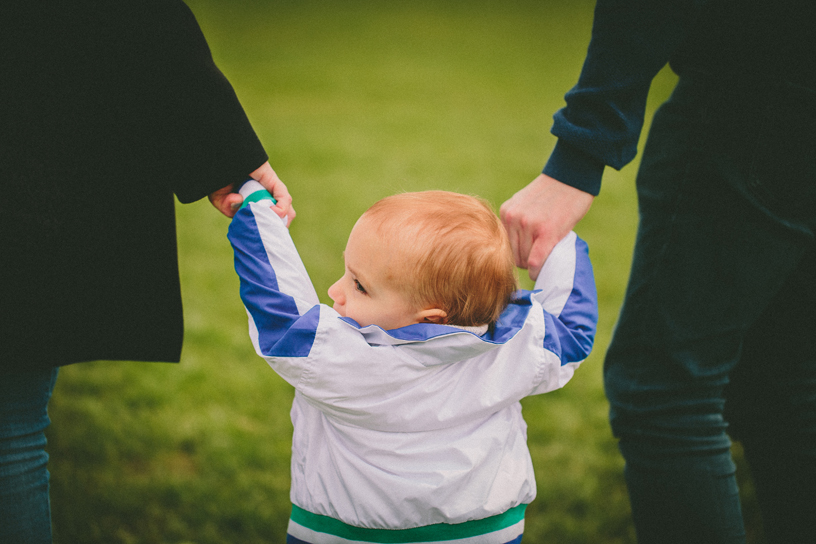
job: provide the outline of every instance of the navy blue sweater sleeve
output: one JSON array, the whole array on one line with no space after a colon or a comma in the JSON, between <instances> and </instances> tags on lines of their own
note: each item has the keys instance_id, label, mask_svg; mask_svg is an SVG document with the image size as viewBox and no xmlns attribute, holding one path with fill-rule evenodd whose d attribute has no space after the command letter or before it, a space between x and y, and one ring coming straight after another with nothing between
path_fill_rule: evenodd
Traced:
<instances>
[{"instance_id":1,"label":"navy blue sweater sleeve","mask_svg":"<svg viewBox=\"0 0 816 544\"><path fill-rule=\"evenodd\" d=\"M699 0L598 0L595 11L591 41L578 83L565 96L566 106L555 114L552 132L559 140L543 172L560 181L594 195L600 191L602 173L605 165L620 169L635 157L637 144L643 124L646 101L652 79L668 62L672 54L681 44L697 12Z\"/></svg>"}]
</instances>

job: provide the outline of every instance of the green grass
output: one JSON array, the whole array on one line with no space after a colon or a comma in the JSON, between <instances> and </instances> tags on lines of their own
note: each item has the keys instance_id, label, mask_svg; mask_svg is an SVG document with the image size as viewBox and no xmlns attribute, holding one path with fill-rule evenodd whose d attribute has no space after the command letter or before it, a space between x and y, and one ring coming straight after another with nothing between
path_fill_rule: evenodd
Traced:
<instances>
[{"instance_id":1,"label":"green grass","mask_svg":"<svg viewBox=\"0 0 816 544\"><path fill-rule=\"evenodd\" d=\"M551 117L578 76L589 37L593 3L587 0L534 1L296 2L190 0L217 62L234 86L271 158L271 162L294 196L298 217L291 230L321 298L342 271L342 252L348 232L360 213L380 197L399 191L436 188L479 194L498 206L537 175L552 147ZM97 362L63 368L50 409L53 425L49 431L55 535L58 543L163 543L282 542L289 511L290 388L252 352L226 234L228 222L204 201L177 208L186 337L181 365ZM577 230L589 243L597 277L601 317L595 351L564 390L523 401L538 484L538 497L528 510L525 543L634 543L620 458L607 424L600 368L626 284L637 217L633 184L636 162L620 172L607 172L602 193ZM648 114L668 95L675 80L666 70L654 83ZM750 521L756 518L748 481L743 481Z\"/></svg>"}]
</instances>

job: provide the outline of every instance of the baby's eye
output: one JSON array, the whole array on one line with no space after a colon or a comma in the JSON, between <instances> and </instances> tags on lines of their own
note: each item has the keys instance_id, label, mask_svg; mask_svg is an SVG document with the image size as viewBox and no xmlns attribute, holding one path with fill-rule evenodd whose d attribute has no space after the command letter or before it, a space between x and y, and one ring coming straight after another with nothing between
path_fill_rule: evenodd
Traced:
<instances>
[{"instance_id":1,"label":"baby's eye","mask_svg":"<svg viewBox=\"0 0 816 544\"><path fill-rule=\"evenodd\" d=\"M354 281L355 287L356 290L363 294L367 294L367 292L360 282L359 281L355 279Z\"/></svg>"}]
</instances>

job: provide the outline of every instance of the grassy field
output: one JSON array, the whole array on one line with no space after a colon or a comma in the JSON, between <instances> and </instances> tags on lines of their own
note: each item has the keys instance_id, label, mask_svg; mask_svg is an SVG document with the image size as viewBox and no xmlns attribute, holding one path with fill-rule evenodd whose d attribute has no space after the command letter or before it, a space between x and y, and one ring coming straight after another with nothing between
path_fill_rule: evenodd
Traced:
<instances>
[{"instance_id":1,"label":"grassy field","mask_svg":"<svg viewBox=\"0 0 816 544\"><path fill-rule=\"evenodd\" d=\"M233 84L275 167L294 195L298 217L291 230L323 302L330 302L324 292L343 271L341 254L349 230L360 213L381 196L400 191L439 188L482 195L497 207L538 174L555 142L548 129L564 95L577 78L589 38L593 3L586 0L514 1L308 1L190 0L220 67ZM49 431L55 535L57 543L282 543L288 514L291 389L252 352L226 234L228 222L205 201L176 208L186 327L185 345L181 365L97 362L63 368L50 409L53 425ZM538 484L538 499L529 507L524 541L530 543L634 543L620 458L607 424L600 368L625 288L637 218L632 164L619 173L608 171L601 196L577 230L590 246L599 288L601 321L595 351L564 390L523 401ZM656 78L648 113L670 93L675 78L666 71ZM758 530L749 481L742 482L752 535Z\"/></svg>"}]
</instances>

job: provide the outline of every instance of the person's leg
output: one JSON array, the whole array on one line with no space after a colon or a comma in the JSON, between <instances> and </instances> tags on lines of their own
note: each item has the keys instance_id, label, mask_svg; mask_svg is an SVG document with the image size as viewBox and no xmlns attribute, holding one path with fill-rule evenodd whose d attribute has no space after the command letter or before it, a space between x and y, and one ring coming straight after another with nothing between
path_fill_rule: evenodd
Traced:
<instances>
[{"instance_id":1,"label":"person's leg","mask_svg":"<svg viewBox=\"0 0 816 544\"><path fill-rule=\"evenodd\" d=\"M46 544L52 541L49 492L48 455L45 450L46 439L43 432L50 422L47 413L47 407L57 376L56 367L41 370L11 371L0 371L0 521L0 542L7 544Z\"/></svg>"},{"instance_id":2,"label":"person's leg","mask_svg":"<svg viewBox=\"0 0 816 544\"><path fill-rule=\"evenodd\" d=\"M641 219L626 300L605 363L605 385L610 404L610 420L626 463L626 477L638 539L642 543L704 542L713 544L745 542L743 521L723 411L730 374L740 360L745 337L802 259L812 239L757 207L744 193L751 171L755 140L763 136L754 116L748 116L705 87L682 81L671 100L656 114L637 180Z\"/></svg>"},{"instance_id":3,"label":"person's leg","mask_svg":"<svg viewBox=\"0 0 816 544\"><path fill-rule=\"evenodd\" d=\"M740 363L733 373L727 391L725 413L732 437L741 441L752 473L767 539L771 543L801 544L812 543L816 537L816 250L809 253L770 307L762 316L746 339Z\"/></svg>"}]
</instances>

